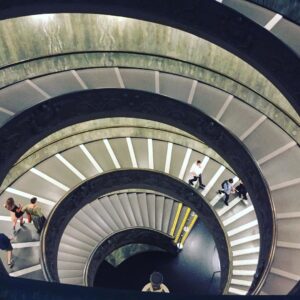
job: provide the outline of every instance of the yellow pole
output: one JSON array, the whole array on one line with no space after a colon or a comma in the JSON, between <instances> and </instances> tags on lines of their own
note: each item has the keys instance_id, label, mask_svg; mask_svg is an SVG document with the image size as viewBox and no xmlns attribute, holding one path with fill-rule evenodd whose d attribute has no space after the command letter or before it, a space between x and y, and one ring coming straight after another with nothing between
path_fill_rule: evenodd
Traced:
<instances>
[{"instance_id":1,"label":"yellow pole","mask_svg":"<svg viewBox=\"0 0 300 300\"><path fill-rule=\"evenodd\" d=\"M192 220L189 225L188 228L188 229L183 236L181 241L180 243L183 248L184 243L188 236L198 217L196 214L192 219Z\"/></svg>"},{"instance_id":2,"label":"yellow pole","mask_svg":"<svg viewBox=\"0 0 300 300\"><path fill-rule=\"evenodd\" d=\"M182 231L188 218L189 214L191 210L190 208L187 208L186 212L181 224L176 236L175 241L175 243L177 243L180 237Z\"/></svg>"},{"instance_id":3,"label":"yellow pole","mask_svg":"<svg viewBox=\"0 0 300 300\"><path fill-rule=\"evenodd\" d=\"M176 227L180 214L182 207L183 206L182 203L179 203L178 207L177 208L176 214L174 219L172 227L170 231L170 235L173 236L174 236L174 234Z\"/></svg>"}]
</instances>

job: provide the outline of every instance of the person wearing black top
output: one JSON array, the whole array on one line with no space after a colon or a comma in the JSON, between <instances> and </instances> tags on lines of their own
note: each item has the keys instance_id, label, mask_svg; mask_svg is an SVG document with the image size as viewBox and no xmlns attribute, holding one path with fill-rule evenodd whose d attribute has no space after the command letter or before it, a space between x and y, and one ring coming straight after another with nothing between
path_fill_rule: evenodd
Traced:
<instances>
[{"instance_id":1,"label":"person wearing black top","mask_svg":"<svg viewBox=\"0 0 300 300\"><path fill-rule=\"evenodd\" d=\"M14 262L12 258L12 253L13 249L11 244L11 240L5 235L6 234L0 233L0 249L6 251L7 253L7 263L10 268L12 268L14 264Z\"/></svg>"},{"instance_id":2,"label":"person wearing black top","mask_svg":"<svg viewBox=\"0 0 300 300\"><path fill-rule=\"evenodd\" d=\"M241 180L240 183L235 189L235 190L237 193L239 198L241 198L244 200L248 200L247 196L247 192L246 188ZM243 195L243 198L242 197Z\"/></svg>"},{"instance_id":3,"label":"person wearing black top","mask_svg":"<svg viewBox=\"0 0 300 300\"><path fill-rule=\"evenodd\" d=\"M16 233L16 227L17 221L19 218L20 222L20 226L23 226L25 222L23 220L23 216L24 212L22 212L22 208L20 204L19 205L19 206L16 205L13 198L11 198L11 197L7 199L5 204L4 207L9 211L10 211L11 218L13 225L13 231L15 235Z\"/></svg>"}]
</instances>

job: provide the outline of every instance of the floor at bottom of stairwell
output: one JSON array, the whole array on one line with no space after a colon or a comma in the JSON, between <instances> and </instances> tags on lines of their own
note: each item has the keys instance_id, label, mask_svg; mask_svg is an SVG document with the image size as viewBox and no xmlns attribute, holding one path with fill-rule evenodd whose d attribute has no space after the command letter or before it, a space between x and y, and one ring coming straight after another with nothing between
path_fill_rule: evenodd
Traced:
<instances>
[{"instance_id":1,"label":"floor at bottom of stairwell","mask_svg":"<svg viewBox=\"0 0 300 300\"><path fill-rule=\"evenodd\" d=\"M176 256L163 252L146 252L135 255L129 258L123 262L116 268L105 261L100 267L97 273L94 286L101 287L119 289L136 290L140 291L144 285L148 282L150 274L154 271L158 271L162 273L164 277L164 282L168 287L172 293L205 294L217 294L220 281L220 272L219 259L212 236L202 222L198 222L187 239L183 250Z\"/></svg>"}]
</instances>

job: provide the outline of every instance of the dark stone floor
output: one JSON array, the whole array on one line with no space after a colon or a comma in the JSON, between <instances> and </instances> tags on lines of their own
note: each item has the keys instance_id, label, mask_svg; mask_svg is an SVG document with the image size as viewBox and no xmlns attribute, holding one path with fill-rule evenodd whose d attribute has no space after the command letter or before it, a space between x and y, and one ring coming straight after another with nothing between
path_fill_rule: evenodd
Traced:
<instances>
[{"instance_id":1,"label":"dark stone floor","mask_svg":"<svg viewBox=\"0 0 300 300\"><path fill-rule=\"evenodd\" d=\"M187 239L183 250L177 256L173 256L164 252L147 252L135 255L127 259L116 268L105 261L100 267L96 276L94 286L118 289L136 290L140 291L145 284L149 282L149 275L154 271L160 271L164 276L164 282L168 287L172 293L181 294L181 293L196 294L217 294L220 281L220 267L219 258L213 238L202 222L198 222Z\"/></svg>"}]
</instances>

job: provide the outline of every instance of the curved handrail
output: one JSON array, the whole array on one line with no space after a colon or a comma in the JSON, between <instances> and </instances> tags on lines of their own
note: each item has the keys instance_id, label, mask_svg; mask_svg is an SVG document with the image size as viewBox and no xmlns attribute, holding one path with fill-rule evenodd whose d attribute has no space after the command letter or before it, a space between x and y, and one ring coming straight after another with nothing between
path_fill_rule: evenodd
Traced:
<instances>
[{"instance_id":1,"label":"curved handrail","mask_svg":"<svg viewBox=\"0 0 300 300\"><path fill-rule=\"evenodd\" d=\"M52 210L48 218L44 233L41 240L42 249L41 258L42 263L47 273L47 277L51 281L58 281L57 267L56 265L59 243L66 225L79 210L85 205L104 195L123 189L134 188L150 189L156 192L162 193L190 207L199 217L204 222L214 238L218 250L221 263L222 276L221 281L221 289L227 291L230 281L227 276L231 276L230 266L231 256L228 250L229 248L229 240L223 229L221 221L216 213L204 199L202 195L197 192L187 184L171 176L160 172L156 172L149 170L127 170L122 169L117 171L103 173L82 183L69 192L66 196L59 201ZM110 182L115 182L114 186L111 186ZM65 211L68 211L68 215L65 215Z\"/></svg>"},{"instance_id":2,"label":"curved handrail","mask_svg":"<svg viewBox=\"0 0 300 300\"><path fill-rule=\"evenodd\" d=\"M225 78L239 85L260 97L270 105L276 109L281 113L289 118L293 123L298 124L298 123L294 116L285 111L275 103L271 101L265 96L238 80L223 73L207 67L202 65L172 57L159 55L154 53L149 53L129 51L114 51L88 50L86 51L66 52L60 53L28 59L22 60L22 61L0 67L0 71L9 68L23 64L46 59L59 57L64 56L78 55L85 54L106 54L104 53L113 54L124 54L139 55L169 60L182 63L194 67L201 68ZM84 70L98 68L111 68L100 65L95 65L95 66L76 68L65 68L59 71L44 73L40 75L32 76L27 77L21 80L16 81L1 87L0 86L0 90L1 90L19 83L27 79L31 79L29 80L40 78L49 75L56 74L72 70ZM227 93L230 93L234 95L234 97L238 99L247 105L251 106L252 108L265 115L267 114L263 112L256 107L248 103L242 98L238 96L233 92L230 92L219 87L213 85L200 79L178 73L174 72L160 71L161 73L175 75L185 78L197 80L199 82L218 89ZM138 68L127 66L122 66L118 68L135 69L148 70L157 71L157 69L146 68ZM284 129L281 125L276 123L272 119L268 118L277 125L284 130ZM289 132L288 134L293 138L294 138Z\"/></svg>"},{"instance_id":3,"label":"curved handrail","mask_svg":"<svg viewBox=\"0 0 300 300\"><path fill-rule=\"evenodd\" d=\"M0 190L0 196L5 192L5 188L12 185L31 169L33 167L34 167L48 159L49 159L55 154L53 154L48 157L42 159L32 165L26 164L26 169L21 173L15 177L11 174L9 174L9 180L12 180L7 184L2 184L2 190ZM35 157L40 159L39 154L38 156L39 151L43 151L47 147L53 144L50 143L29 154L29 155L20 160L15 164L13 168L18 168L20 171L20 163L31 156ZM198 150L191 146L187 146L191 149L208 157L213 161L224 166L227 170L235 174L234 172L226 162L221 162L216 159L210 155ZM74 136L86 133L87 132L78 132L77 134L71 135L61 137L61 139L56 140L52 143L57 143L63 140L74 137ZM77 147L83 142L79 141L68 148L64 148L63 150L59 149L58 152L60 153L71 149ZM152 131L170 133L175 135L184 137L185 136L178 133L173 133L166 130L159 129L155 129L151 128ZM126 137L145 139L142 135L140 136L136 136L129 133ZM152 137L153 140L161 141L167 143L168 141L158 136L159 137ZM84 145L96 141L100 140L102 139L95 138L84 142ZM120 134L120 136L106 137L107 139L112 140L110 139L124 138L124 136ZM206 145L201 141L191 137L190 139L200 144ZM181 143L180 143L175 140L172 144L186 147ZM145 127L129 126L132 128L139 128L147 130L149 129ZM115 127L108 127L113 130ZM47 155L50 151L46 151ZM121 127L117 127L115 128L123 128Z\"/></svg>"},{"instance_id":4,"label":"curved handrail","mask_svg":"<svg viewBox=\"0 0 300 300\"><path fill-rule=\"evenodd\" d=\"M125 54L140 55L150 57L165 59L186 64L206 70L226 78L238 84L254 93L273 105L280 110L280 109L276 104L271 102L269 99L262 95L252 88L248 86L244 83L226 74L203 65L165 55L161 55L154 53L141 52L131 51L109 50L87 50L83 51L71 51L53 54L49 55L39 56L28 59L21 60L17 62L5 65L0 65L0 71L17 66L35 61L58 57L85 54ZM28 79L34 79L53 74L64 72L69 69L63 69L65 70L54 72L50 72L46 74L30 77ZM4 86L0 87L0 90L8 87L17 83L24 81L24 79L8 84ZM75 68L78 70L83 70L88 69L97 68L97 65L92 67ZM165 72L167 71L161 71L162 73L169 74L176 74L178 73ZM179 75L185 78L191 78L183 75ZM146 70L151 70L156 71L150 68ZM130 69L134 67L132 67L125 67ZM197 80L200 82L202 80Z\"/></svg>"},{"instance_id":5,"label":"curved handrail","mask_svg":"<svg viewBox=\"0 0 300 300\"><path fill-rule=\"evenodd\" d=\"M140 243L147 244L159 247L173 254L177 254L178 250L177 246L173 243L174 238L168 234L150 228L138 227L138 226L133 228L120 230L109 235L96 246L91 253L85 265L83 276L83 281L85 286L93 286L94 278L99 267L105 258L111 253L115 250L123 246L133 243Z\"/></svg>"},{"instance_id":6,"label":"curved handrail","mask_svg":"<svg viewBox=\"0 0 300 300\"><path fill-rule=\"evenodd\" d=\"M43 13L82 12L99 13L139 19L177 28L206 39L232 52L256 68L276 85L287 98L298 113L300 112L299 89L297 82L299 76L300 64L299 58L293 50L266 30L239 13L215 1L207 0L188 0L184 1L176 0L154 0L150 2L146 0L129 0L125 2L121 0L106 0L99 2L92 0L86 1L68 0L56 2L55 6L51 0L40 0L38 4L33 0L28 0L25 7L22 0L9 1L5 0L0 3L0 18L5 19L12 17ZM269 47L263 47L266 43Z\"/></svg>"}]
</instances>

